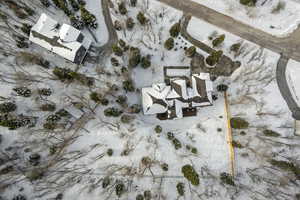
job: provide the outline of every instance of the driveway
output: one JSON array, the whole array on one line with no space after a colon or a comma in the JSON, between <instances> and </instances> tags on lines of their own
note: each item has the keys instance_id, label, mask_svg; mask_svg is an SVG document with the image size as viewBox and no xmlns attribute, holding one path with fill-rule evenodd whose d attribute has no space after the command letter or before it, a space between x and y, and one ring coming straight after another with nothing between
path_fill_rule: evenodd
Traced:
<instances>
[{"instance_id":1,"label":"driveway","mask_svg":"<svg viewBox=\"0 0 300 200\"><path fill-rule=\"evenodd\" d=\"M300 109L297 103L292 96L292 94L289 88L286 76L287 63L288 63L289 58L282 54L277 64L276 73L277 83L280 91L288 106L292 113L293 118L300 120Z\"/></svg>"}]
</instances>

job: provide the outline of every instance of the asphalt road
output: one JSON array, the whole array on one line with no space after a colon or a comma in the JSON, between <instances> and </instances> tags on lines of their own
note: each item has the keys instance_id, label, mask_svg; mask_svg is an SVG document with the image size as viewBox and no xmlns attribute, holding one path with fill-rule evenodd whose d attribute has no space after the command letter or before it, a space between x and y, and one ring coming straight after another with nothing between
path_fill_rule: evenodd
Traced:
<instances>
[{"instance_id":1,"label":"asphalt road","mask_svg":"<svg viewBox=\"0 0 300 200\"><path fill-rule=\"evenodd\" d=\"M276 76L278 85L278 87L283 97L287 103L288 106L292 113L294 119L300 120L300 109L298 105L293 98L290 90L288 86L288 83L286 77L286 71L287 65L289 58L283 55L282 55L279 60L277 64L276 72Z\"/></svg>"},{"instance_id":2,"label":"asphalt road","mask_svg":"<svg viewBox=\"0 0 300 200\"><path fill-rule=\"evenodd\" d=\"M118 36L113 24L113 20L112 20L109 8L109 0L101 0L102 8L102 10L109 37L107 43L102 46L99 48L98 49L98 54L97 63L100 63L100 60L104 60L101 58L107 58L111 55L112 51L112 45L117 43L118 41Z\"/></svg>"}]
</instances>

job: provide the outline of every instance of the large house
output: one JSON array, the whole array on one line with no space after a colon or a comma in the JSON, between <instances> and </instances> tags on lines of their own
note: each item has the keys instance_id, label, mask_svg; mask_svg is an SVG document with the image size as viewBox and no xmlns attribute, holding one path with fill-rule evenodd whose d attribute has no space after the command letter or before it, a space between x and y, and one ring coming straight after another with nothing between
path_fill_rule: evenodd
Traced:
<instances>
[{"instance_id":1,"label":"large house","mask_svg":"<svg viewBox=\"0 0 300 200\"><path fill-rule=\"evenodd\" d=\"M32 28L30 34L29 40L47 49L52 52L57 54L77 64L81 64L89 49L92 42L89 38L85 37L81 32L68 24L64 24L60 25L59 23L43 13L40 17L38 21Z\"/></svg>"},{"instance_id":2,"label":"large house","mask_svg":"<svg viewBox=\"0 0 300 200\"><path fill-rule=\"evenodd\" d=\"M210 73L191 74L189 77L183 72L187 69L183 67L174 68L172 69L177 71L179 75L173 76L166 78L166 73L165 76L165 83L155 83L150 87L142 88L142 95L143 111L145 115L157 115L157 119L158 118L162 120L167 119L177 119L182 118L188 116L193 116L197 115L197 107L210 106L213 104L213 85L210 79ZM170 69L170 67L165 67L165 69ZM164 69L165 73L168 72Z\"/></svg>"}]
</instances>

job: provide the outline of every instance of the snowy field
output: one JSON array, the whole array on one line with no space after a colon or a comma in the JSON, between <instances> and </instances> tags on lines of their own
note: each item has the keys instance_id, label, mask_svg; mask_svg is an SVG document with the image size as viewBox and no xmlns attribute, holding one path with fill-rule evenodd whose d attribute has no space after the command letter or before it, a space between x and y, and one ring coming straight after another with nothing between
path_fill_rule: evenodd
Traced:
<instances>
[{"instance_id":1,"label":"snowy field","mask_svg":"<svg viewBox=\"0 0 300 200\"><path fill-rule=\"evenodd\" d=\"M128 67L128 52L121 56L101 57L102 64L88 64L77 66L37 46L31 44L26 51L36 54L51 61L50 68L44 68L38 65L22 61L19 50L7 48L12 51L7 55L0 53L0 101L14 101L18 107L17 112L38 117L37 126L31 129L22 128L12 131L0 126L0 152L12 159L8 163L15 171L1 179L1 174L5 166L0 162L0 200L12 200L18 193L30 199L43 200L47 199L64 200L109 200L116 199L121 200L136 199L136 195L151 191L153 200L183 200L204 199L219 200L236 199L247 200L262 199L291 200L298 191L299 180L294 180L292 172L282 170L270 164L270 159L285 160L289 161L299 157L299 138L293 137L293 122L290 112L277 87L275 76L275 70L279 55L269 51L197 19L192 19L187 31L195 38L211 46L210 36L226 35L225 40L217 49L233 59L241 61L241 67L235 71L231 77L220 77L214 81L214 88L219 84L227 84L231 115L245 119L250 125L244 129L233 129L233 139L235 143L235 166L236 174L234 178L235 186L226 183L220 178L222 173L229 173L229 156L226 138L226 120L223 94L218 92L218 97L213 106L198 109L198 116L162 122L153 116L145 116L141 113L129 114L128 106L141 103L140 89L153 83L163 81L163 66L190 66L191 59L186 57L184 48L192 45L180 36L176 38L174 48L169 51L164 48L164 43L169 37L169 28L181 19L182 13L155 0L140 0L135 8L127 4L128 13L124 16L118 12L118 1L112 1L111 13L113 21L118 20L123 26L128 16L135 20L135 27L130 31L125 29L117 32L119 38L125 41L127 45L139 47L142 56L151 55L151 67L145 69L141 67L129 68L127 73L122 73L122 67ZM73 112L85 112L90 114L77 120L73 118L72 130L59 129L49 132L42 127L44 121L53 112L41 112L38 107L46 102L56 104L56 109L66 108ZM65 67L94 78L96 85L89 87L80 84L59 81L51 72L55 66ZM108 40L107 29L103 20L100 1L87 0L87 8L97 16L99 27L94 32L101 46ZM274 34L279 35L285 34L291 26L290 22L298 17L296 4L287 3L284 14L277 14L278 26L283 26ZM255 21L263 30L268 31L267 25L272 19L269 14L263 15L263 9L270 9L274 4L267 1L266 7L256 8L254 13L259 14ZM184 164L191 164L199 175L200 185L194 186L183 176L181 169ZM130 123L123 123L119 117L109 117L104 115L104 110L113 106L134 117ZM203 4L217 8L222 12L229 9L229 1L202 0ZM34 92L30 98L19 97L11 90L17 86L26 86ZM98 92L106 95L109 105L102 105L89 99L91 92ZM44 169L43 177L30 182L27 173L35 169ZM122 82L128 78L132 79L137 90L133 92L124 92ZM39 166L32 167L28 160L31 153L40 153L41 161ZM136 19L138 11L144 12L149 21L148 25L142 27ZM51 96L43 98L35 92L40 88L50 88L54 92ZM121 105L116 102L117 95L127 95L127 105ZM67 22L67 17L60 12L56 16L51 7L51 16ZM115 186L120 183L125 184L124 193L117 195ZM180 196L177 190L177 183L185 184L184 195ZM266 129L278 132L277 137L269 137L263 133ZM230 51L231 44L242 44L237 52ZM111 57L118 59L120 66L112 66ZM171 132L180 144L180 149L170 138ZM233 12L238 17L240 7L233 7ZM163 129L158 134L154 128L159 125ZM3 184L11 180L12 184L2 188ZM108 186L103 185L108 176L110 182ZM197 49L198 53L207 56L202 50ZM63 198L57 198L59 193L63 194ZM247 15L241 15L246 22ZM74 101L78 107L72 106ZM281 21L284 16L287 21Z\"/></svg>"},{"instance_id":2,"label":"snowy field","mask_svg":"<svg viewBox=\"0 0 300 200\"><path fill-rule=\"evenodd\" d=\"M219 12L234 18L235 19L251 26L262 30L273 35L280 37L285 37L294 31L298 26L300 22L300 2L288 0L258 0L255 7L250 7L244 6L238 2L240 0L192 0L198 3L206 6ZM282 4L281 9L277 10L278 5L280 3Z\"/></svg>"}]
</instances>

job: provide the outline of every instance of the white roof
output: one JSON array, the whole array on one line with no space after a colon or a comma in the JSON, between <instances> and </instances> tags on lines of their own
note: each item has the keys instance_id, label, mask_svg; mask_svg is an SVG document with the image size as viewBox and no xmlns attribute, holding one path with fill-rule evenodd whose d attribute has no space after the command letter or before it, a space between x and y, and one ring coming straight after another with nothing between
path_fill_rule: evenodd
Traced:
<instances>
[{"instance_id":1,"label":"white roof","mask_svg":"<svg viewBox=\"0 0 300 200\"><path fill-rule=\"evenodd\" d=\"M166 97L167 99L171 99L180 98L180 95L173 89L171 90L170 90Z\"/></svg>"},{"instance_id":2,"label":"white roof","mask_svg":"<svg viewBox=\"0 0 300 200\"><path fill-rule=\"evenodd\" d=\"M142 88L142 97L143 111L145 115L150 115L154 114L163 113L167 111L168 107L168 103L165 99L166 96L168 91L169 87L161 91L159 91L152 87L147 87L149 88ZM157 103L153 102L153 98L154 98L161 102L162 103Z\"/></svg>"},{"instance_id":3,"label":"white roof","mask_svg":"<svg viewBox=\"0 0 300 200\"><path fill-rule=\"evenodd\" d=\"M82 55L82 58L75 59L77 55L78 56L77 52L83 47L87 50L88 50L92 42L88 37L84 37L82 42L78 42L77 40L81 32L70 25L63 24L60 28L58 22L54 20L45 14L43 13L40 17L37 23L32 27L29 40L47 49L73 62L77 61L79 59L78 63L81 63L84 56L86 52ZM47 38L53 42L53 43L50 42L46 39L36 36L35 33L37 33L43 37ZM52 44L57 43L57 45Z\"/></svg>"},{"instance_id":4,"label":"white roof","mask_svg":"<svg viewBox=\"0 0 300 200\"><path fill-rule=\"evenodd\" d=\"M175 78L177 79L171 79L170 82L171 86L164 84L166 83L153 84L152 87L142 88L142 101L144 114L147 115L162 113L168 112L170 114L171 110L168 108L175 106L175 110L176 118L182 118L183 116L182 109L190 107L189 103L192 103L192 107L207 106L212 105L212 98L213 86L212 82L208 73L202 73L198 74L192 74L192 88L187 87L187 83L185 79ZM197 90L203 88L203 95L203 101L194 102L193 97L202 97ZM196 80L196 78L203 80L201 83L201 88L197 88L198 86ZM172 84L176 84L175 87L172 88ZM203 87L205 87L205 91L204 91ZM176 86L176 90L174 89Z\"/></svg>"}]
</instances>

